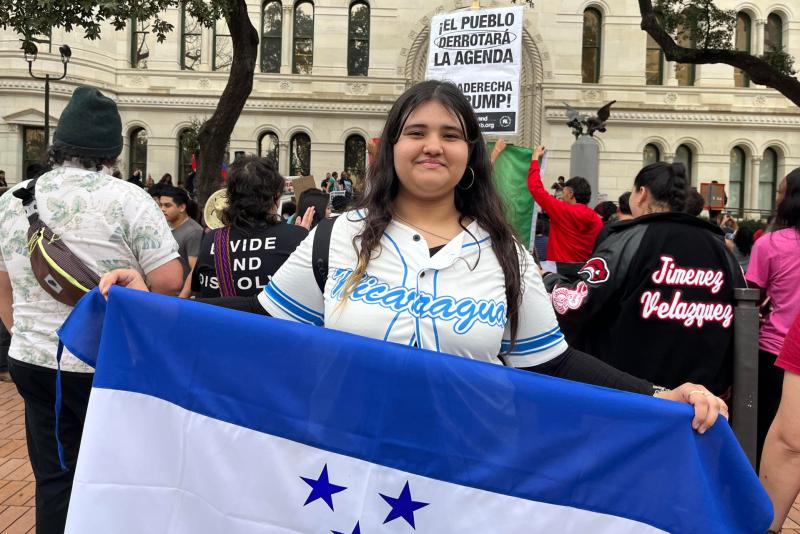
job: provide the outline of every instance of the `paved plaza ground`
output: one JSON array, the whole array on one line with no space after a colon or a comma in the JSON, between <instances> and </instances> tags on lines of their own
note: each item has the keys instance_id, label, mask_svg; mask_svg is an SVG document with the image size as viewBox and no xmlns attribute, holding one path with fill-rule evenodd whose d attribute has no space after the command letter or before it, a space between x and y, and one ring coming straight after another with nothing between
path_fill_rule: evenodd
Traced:
<instances>
[{"instance_id":1,"label":"paved plaza ground","mask_svg":"<svg viewBox=\"0 0 800 534\"><path fill-rule=\"evenodd\" d=\"M25 439L24 418L24 409L22 401L12 383L0 382L0 534L35 534L34 497L35 493L34 480L28 459ZM786 534L800 534L800 501L795 503L782 532Z\"/></svg>"}]
</instances>

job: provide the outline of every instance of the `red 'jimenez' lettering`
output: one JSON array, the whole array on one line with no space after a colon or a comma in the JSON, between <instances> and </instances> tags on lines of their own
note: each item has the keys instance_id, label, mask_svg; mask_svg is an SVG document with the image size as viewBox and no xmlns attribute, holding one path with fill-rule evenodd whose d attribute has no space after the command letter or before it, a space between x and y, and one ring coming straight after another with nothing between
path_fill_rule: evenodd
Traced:
<instances>
[{"instance_id":1,"label":"red 'jimenez' lettering","mask_svg":"<svg viewBox=\"0 0 800 534\"><path fill-rule=\"evenodd\" d=\"M659 269L654 272L651 278L654 283L672 286L693 286L709 288L713 294L717 294L721 290L724 283L724 272L720 270L696 268L688 268L680 267L675 264L674 259L668 256L661 256L661 265Z\"/></svg>"},{"instance_id":2,"label":"red 'jimenez' lettering","mask_svg":"<svg viewBox=\"0 0 800 534\"><path fill-rule=\"evenodd\" d=\"M732 304L728 304L708 302L687 302L682 299L682 294L680 290L676 290L670 302L662 299L661 291L645 291L642 295L640 301L642 305L641 317L648 320L652 315L662 320L672 320L681 321L686 328L696 326L701 329L706 322L718 322L725 328L729 328L732 322L734 313Z\"/></svg>"}]
</instances>

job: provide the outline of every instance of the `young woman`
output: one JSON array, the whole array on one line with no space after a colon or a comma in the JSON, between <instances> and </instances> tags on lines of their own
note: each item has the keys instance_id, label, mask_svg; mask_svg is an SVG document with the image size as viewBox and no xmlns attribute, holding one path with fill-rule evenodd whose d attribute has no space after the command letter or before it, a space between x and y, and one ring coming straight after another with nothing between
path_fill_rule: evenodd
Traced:
<instances>
[{"instance_id":1,"label":"young woman","mask_svg":"<svg viewBox=\"0 0 800 534\"><path fill-rule=\"evenodd\" d=\"M461 356L690 403L696 407L693 427L702 433L713 424L719 413L727 414L726 404L701 386L687 383L673 390L662 391L646 381L627 375L567 346L532 258L519 244L503 214L500 200L492 182L489 156L471 105L454 84L428 80L412 87L397 100L389 114L369 172L367 188L359 209L336 218L330 229L329 266L322 291L318 286L312 258L314 235L310 235L280 269L257 299L213 299L209 302ZM104 276L100 289L106 293L111 283L146 289L134 271L115 271Z\"/></svg>"},{"instance_id":2,"label":"young woman","mask_svg":"<svg viewBox=\"0 0 800 534\"><path fill-rule=\"evenodd\" d=\"M759 476L773 503L774 511L774 519L768 533L779 533L800 490L800 313L786 336L779 357L774 364L784 371L782 394L778 410L767 435L760 464Z\"/></svg>"},{"instance_id":3,"label":"young woman","mask_svg":"<svg viewBox=\"0 0 800 534\"><path fill-rule=\"evenodd\" d=\"M762 290L762 300L769 299L768 305L763 307L770 310L762 323L759 335L759 393L758 436L759 452L780 403L783 375L783 370L774 365L783 345L785 337L794 319L800 312L800 241L800 167L785 177L779 184L775 219L770 231L753 245L746 276L749 286Z\"/></svg>"},{"instance_id":4,"label":"young woman","mask_svg":"<svg viewBox=\"0 0 800 534\"><path fill-rule=\"evenodd\" d=\"M722 230L683 211L689 189L684 165L659 162L646 166L636 176L629 201L634 220L609 226L609 235L579 271L579 280L566 283L556 275L547 275L545 279L561 324L570 342L618 369L667 387L674 387L687 381L703 384L716 394L724 395L732 384L734 287L744 287L740 268L724 244Z\"/></svg>"},{"instance_id":5,"label":"young woman","mask_svg":"<svg viewBox=\"0 0 800 534\"><path fill-rule=\"evenodd\" d=\"M274 168L266 158L248 156L237 159L231 166L226 191L228 203L221 216L225 226L206 233L203 237L197 262L192 274L192 291L203 298L226 296L251 296L260 293L271 277L308 234L306 229L299 226L285 224L277 211L285 180Z\"/></svg>"}]
</instances>

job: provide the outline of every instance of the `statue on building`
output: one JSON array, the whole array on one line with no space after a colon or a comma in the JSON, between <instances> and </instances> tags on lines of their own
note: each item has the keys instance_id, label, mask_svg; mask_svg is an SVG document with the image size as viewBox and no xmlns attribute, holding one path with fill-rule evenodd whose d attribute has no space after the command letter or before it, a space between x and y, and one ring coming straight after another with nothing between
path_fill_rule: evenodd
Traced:
<instances>
[{"instance_id":1,"label":"statue on building","mask_svg":"<svg viewBox=\"0 0 800 534\"><path fill-rule=\"evenodd\" d=\"M595 132L606 132L606 123L610 117L611 107L617 101L615 100L608 103L598 110L596 115L590 117L582 114L575 108L564 102L566 109L566 114L568 119L567 126L571 128L576 140L583 136L593 137Z\"/></svg>"}]
</instances>

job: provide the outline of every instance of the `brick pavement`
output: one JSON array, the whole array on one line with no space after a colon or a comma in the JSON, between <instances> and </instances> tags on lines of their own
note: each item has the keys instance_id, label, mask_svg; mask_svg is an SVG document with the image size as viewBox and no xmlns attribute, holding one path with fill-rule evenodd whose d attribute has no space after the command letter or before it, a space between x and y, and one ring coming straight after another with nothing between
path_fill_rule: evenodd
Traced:
<instances>
[{"instance_id":1,"label":"brick pavement","mask_svg":"<svg viewBox=\"0 0 800 534\"><path fill-rule=\"evenodd\" d=\"M24 416L24 409L22 400L18 395L12 383L0 382L0 534L35 534L34 498L35 492L34 480L28 459L25 443ZM800 500L794 506L782 530L783 534L800 534Z\"/></svg>"},{"instance_id":2,"label":"brick pavement","mask_svg":"<svg viewBox=\"0 0 800 534\"><path fill-rule=\"evenodd\" d=\"M0 386L0 533L9 534L35 533L34 497L35 493L34 479L28 459L25 437L24 416L24 409L22 400L18 395L13 384L2 382Z\"/></svg>"}]
</instances>

